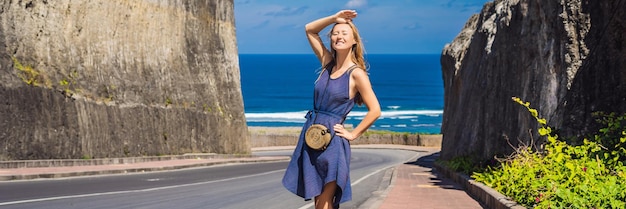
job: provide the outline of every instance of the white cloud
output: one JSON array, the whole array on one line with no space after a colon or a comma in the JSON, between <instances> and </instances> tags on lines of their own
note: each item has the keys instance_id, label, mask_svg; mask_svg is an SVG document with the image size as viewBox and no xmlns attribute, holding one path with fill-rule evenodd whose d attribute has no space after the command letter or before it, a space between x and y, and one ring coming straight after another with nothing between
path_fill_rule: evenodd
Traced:
<instances>
[{"instance_id":1,"label":"white cloud","mask_svg":"<svg viewBox=\"0 0 626 209\"><path fill-rule=\"evenodd\" d=\"M270 11L264 14L267 16L289 16L300 15L304 13L309 7L307 6L303 6L301 7L296 8L290 7L284 7L281 9L277 11Z\"/></svg>"},{"instance_id":2,"label":"white cloud","mask_svg":"<svg viewBox=\"0 0 626 209\"><path fill-rule=\"evenodd\" d=\"M349 0L347 4L346 3L346 7L351 8L358 8L366 5L367 4L367 0Z\"/></svg>"}]
</instances>

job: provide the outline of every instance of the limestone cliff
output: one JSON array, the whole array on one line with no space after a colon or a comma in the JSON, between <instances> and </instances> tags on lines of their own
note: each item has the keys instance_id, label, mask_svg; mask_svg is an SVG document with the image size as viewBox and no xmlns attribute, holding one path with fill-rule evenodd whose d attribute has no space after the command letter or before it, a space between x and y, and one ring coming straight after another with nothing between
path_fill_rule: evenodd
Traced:
<instances>
[{"instance_id":1,"label":"limestone cliff","mask_svg":"<svg viewBox=\"0 0 626 209\"><path fill-rule=\"evenodd\" d=\"M233 0L77 0L11 0L0 3L0 155L0 159L18 159L110 157L175 154L194 152L219 153L249 153L250 145L244 113L241 91L235 30Z\"/></svg>"},{"instance_id":2,"label":"limestone cliff","mask_svg":"<svg viewBox=\"0 0 626 209\"><path fill-rule=\"evenodd\" d=\"M473 156L483 160L492 159L494 155L511 153L513 146L537 144L539 140L536 134L537 123L523 107L511 101L511 96L519 97L539 110L540 116L546 118L551 127L556 127L561 137L581 136L593 130L591 113L597 111L626 113L626 1L562 0L496 0L485 5L480 13L471 17L455 40L444 48L441 59L445 92L444 114L442 128L443 137L442 148L442 158L447 159L460 156Z\"/></svg>"}]
</instances>

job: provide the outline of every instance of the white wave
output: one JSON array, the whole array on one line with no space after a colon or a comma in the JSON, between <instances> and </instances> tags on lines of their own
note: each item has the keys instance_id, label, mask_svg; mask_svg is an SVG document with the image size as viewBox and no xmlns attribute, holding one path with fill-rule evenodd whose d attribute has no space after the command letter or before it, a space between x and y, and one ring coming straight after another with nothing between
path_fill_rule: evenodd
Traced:
<instances>
[{"instance_id":1,"label":"white wave","mask_svg":"<svg viewBox=\"0 0 626 209\"><path fill-rule=\"evenodd\" d=\"M402 106L387 106L387 108L392 109L396 110L394 109L398 109Z\"/></svg>"},{"instance_id":2,"label":"white wave","mask_svg":"<svg viewBox=\"0 0 626 209\"><path fill-rule=\"evenodd\" d=\"M412 125L412 127L435 127L435 124L414 124L416 125Z\"/></svg>"},{"instance_id":3,"label":"white wave","mask_svg":"<svg viewBox=\"0 0 626 209\"><path fill-rule=\"evenodd\" d=\"M417 116L399 116L397 117L393 116L395 117L390 117L387 119L398 119L402 120L411 119L416 119L419 117Z\"/></svg>"},{"instance_id":4,"label":"white wave","mask_svg":"<svg viewBox=\"0 0 626 209\"><path fill-rule=\"evenodd\" d=\"M361 116L357 117L352 117L348 116L347 115L346 120L361 120L365 118Z\"/></svg>"},{"instance_id":5,"label":"white wave","mask_svg":"<svg viewBox=\"0 0 626 209\"><path fill-rule=\"evenodd\" d=\"M299 123L303 123L307 120L304 117L308 111L304 110L303 111L287 112L261 113L245 113L246 119L249 122L282 122ZM419 116L439 117L444 112L441 110L388 110L386 111L382 111L381 115L379 119L402 119L404 120L409 119L412 121L416 121ZM367 113L366 111L352 111L347 117L347 119L351 119L362 120Z\"/></svg>"},{"instance_id":6,"label":"white wave","mask_svg":"<svg viewBox=\"0 0 626 209\"><path fill-rule=\"evenodd\" d=\"M303 123L307 120L304 117L308 111L298 111L296 112L288 112L266 113L245 113L246 120L249 122L286 122Z\"/></svg>"},{"instance_id":7,"label":"white wave","mask_svg":"<svg viewBox=\"0 0 626 209\"><path fill-rule=\"evenodd\" d=\"M406 117L415 117L415 118L420 115L435 117L439 117L444 112L441 110L389 110L387 111L382 111L380 118ZM354 111L347 115L353 117L360 116L365 116L367 112L365 111ZM398 119L402 119L404 118L400 118Z\"/></svg>"}]
</instances>

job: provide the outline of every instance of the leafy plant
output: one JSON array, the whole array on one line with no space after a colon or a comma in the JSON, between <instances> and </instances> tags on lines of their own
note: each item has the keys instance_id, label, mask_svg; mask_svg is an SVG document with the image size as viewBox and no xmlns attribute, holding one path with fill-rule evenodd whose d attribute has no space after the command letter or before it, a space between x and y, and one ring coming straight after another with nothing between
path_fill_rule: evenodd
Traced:
<instances>
[{"instance_id":1,"label":"leafy plant","mask_svg":"<svg viewBox=\"0 0 626 209\"><path fill-rule=\"evenodd\" d=\"M165 101L165 105L166 107L170 105L172 105L172 99L168 97L167 97Z\"/></svg>"},{"instance_id":2,"label":"leafy plant","mask_svg":"<svg viewBox=\"0 0 626 209\"><path fill-rule=\"evenodd\" d=\"M519 147L514 154L504 159L500 159L499 167L490 167L486 171L473 173L472 177L477 180L512 198L518 203L528 207L543 208L626 208L626 185L621 182L626 182L626 169L620 160L623 159L623 149L619 149L615 152L605 148L601 143L606 141L624 143L622 139L614 140L612 134L619 133L624 136L625 127L614 121L624 121L623 118L611 116L605 120L610 121L608 129L601 129L592 141L584 139L582 145L572 146L560 140L551 127L547 126L547 120L539 117L536 109L531 108L529 104L514 96L513 100L525 107L537 121L540 126L538 131L541 136L548 137L543 150L535 150L530 147Z\"/></svg>"},{"instance_id":3,"label":"leafy plant","mask_svg":"<svg viewBox=\"0 0 626 209\"><path fill-rule=\"evenodd\" d=\"M41 86L42 84L46 86L47 87L51 86L50 81L48 81L44 75L39 71L35 69L29 65L24 66L14 57L12 57L13 63L14 63L14 67L18 72L18 77L22 79L26 84L33 86Z\"/></svg>"},{"instance_id":4,"label":"leafy plant","mask_svg":"<svg viewBox=\"0 0 626 209\"><path fill-rule=\"evenodd\" d=\"M480 171L481 169L478 165L474 164L473 158L468 156L462 156L460 157L456 157L452 159L443 161L444 160L439 160L435 163L437 163L456 172L461 172L466 174L470 174L477 171Z\"/></svg>"},{"instance_id":5,"label":"leafy plant","mask_svg":"<svg viewBox=\"0 0 626 209\"><path fill-rule=\"evenodd\" d=\"M76 80L78 77L78 72L75 70L74 70L67 76L61 80L59 82L60 87L63 88L62 93L67 97L71 97L74 95L76 88Z\"/></svg>"},{"instance_id":6,"label":"leafy plant","mask_svg":"<svg viewBox=\"0 0 626 209\"><path fill-rule=\"evenodd\" d=\"M61 79L63 80L59 81L59 84L62 86L68 86L69 84L69 82L65 79Z\"/></svg>"},{"instance_id":7,"label":"leafy plant","mask_svg":"<svg viewBox=\"0 0 626 209\"><path fill-rule=\"evenodd\" d=\"M604 149L600 149L596 154L603 157L609 165L616 166L623 165L623 162L626 161L626 114L619 116L614 113L597 112L593 114L597 119L596 121L604 127L599 130L595 136L592 136L595 142L601 144Z\"/></svg>"},{"instance_id":8,"label":"leafy plant","mask_svg":"<svg viewBox=\"0 0 626 209\"><path fill-rule=\"evenodd\" d=\"M59 85L63 88L63 94L67 97L71 97L73 95L73 91L70 88L70 82L69 82L65 79L61 79L63 80L59 81Z\"/></svg>"}]
</instances>

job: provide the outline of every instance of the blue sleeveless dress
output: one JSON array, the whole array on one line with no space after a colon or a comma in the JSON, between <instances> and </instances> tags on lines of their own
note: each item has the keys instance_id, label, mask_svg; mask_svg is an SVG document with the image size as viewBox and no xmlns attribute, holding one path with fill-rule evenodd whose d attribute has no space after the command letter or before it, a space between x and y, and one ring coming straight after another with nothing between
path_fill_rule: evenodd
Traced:
<instances>
[{"instance_id":1,"label":"blue sleeveless dress","mask_svg":"<svg viewBox=\"0 0 626 209\"><path fill-rule=\"evenodd\" d=\"M307 200L309 200L321 194L323 186L329 182L336 181L338 187L335 196L334 204L337 209L339 204L348 201L352 199L352 195L349 171L351 152L349 141L341 137L335 135L333 128L334 124L341 124L347 115L352 109L355 103L354 99L349 99L349 82L352 69L347 70L344 74L335 79L330 78L329 70L333 68L331 66L322 72L314 88L314 110L309 111L305 117L307 119L303 127L297 144L283 178L282 182L285 188L295 194ZM304 140L306 129L314 123L322 124L330 129L333 137L326 150L322 151L317 151L309 148L306 144Z\"/></svg>"}]
</instances>

